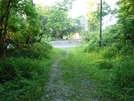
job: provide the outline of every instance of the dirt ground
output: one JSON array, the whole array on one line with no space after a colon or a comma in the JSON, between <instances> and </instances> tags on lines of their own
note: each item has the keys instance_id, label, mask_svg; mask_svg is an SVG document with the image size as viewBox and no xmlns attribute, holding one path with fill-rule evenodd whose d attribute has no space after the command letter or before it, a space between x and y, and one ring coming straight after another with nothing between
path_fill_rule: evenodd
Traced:
<instances>
[{"instance_id":1,"label":"dirt ground","mask_svg":"<svg viewBox=\"0 0 134 101\"><path fill-rule=\"evenodd\" d=\"M91 80L84 79L80 82L79 83L77 87L76 87L73 85L69 84L65 84L65 83L61 75L61 71L59 67L58 68L58 64L63 57L63 55L60 55L55 61L52 66L49 73L49 79L47 83L47 85L44 89L44 95L41 99L41 101L78 101L78 100L75 99L80 99L79 101L99 101L98 99L90 98L91 97L87 95L92 95L90 94L94 91L91 91L93 85L92 84L90 81ZM51 43L54 48L58 48L66 50L66 55L68 55L69 54L66 49L66 48L70 48L75 47L80 43L80 40L63 40L65 41L59 40L61 41L55 41L51 42Z\"/></svg>"}]
</instances>

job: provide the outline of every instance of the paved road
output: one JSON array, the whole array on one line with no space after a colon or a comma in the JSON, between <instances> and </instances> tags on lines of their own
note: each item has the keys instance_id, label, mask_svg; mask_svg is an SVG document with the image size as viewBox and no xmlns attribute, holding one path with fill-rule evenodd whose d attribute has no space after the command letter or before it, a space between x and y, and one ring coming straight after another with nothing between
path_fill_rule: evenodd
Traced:
<instances>
[{"instance_id":1,"label":"paved road","mask_svg":"<svg viewBox=\"0 0 134 101\"><path fill-rule=\"evenodd\" d=\"M62 48L60 49L70 48L78 46L81 41L82 40L74 40L68 39L70 40L61 40L55 41L51 41L50 44L53 44L51 45L55 48Z\"/></svg>"}]
</instances>

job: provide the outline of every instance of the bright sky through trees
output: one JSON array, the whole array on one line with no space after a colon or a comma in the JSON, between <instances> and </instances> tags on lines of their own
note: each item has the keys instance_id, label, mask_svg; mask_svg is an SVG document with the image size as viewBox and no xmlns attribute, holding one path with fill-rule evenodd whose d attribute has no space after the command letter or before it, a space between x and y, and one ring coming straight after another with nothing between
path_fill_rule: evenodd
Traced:
<instances>
[{"instance_id":1,"label":"bright sky through trees","mask_svg":"<svg viewBox=\"0 0 134 101\"><path fill-rule=\"evenodd\" d=\"M90 0L76 0L73 4L72 10L69 12L69 16L73 18L76 18L78 16L82 16L80 15L86 16L86 11L87 13L86 8L86 3L92 1ZM106 16L103 21L103 28L105 28L105 26L110 25L116 23L117 19L116 20L115 16L114 16L108 15L110 16ZM60 2L64 0L33 0L34 3L41 3L43 5L47 6L55 3L56 2ZM118 0L103 0L101 1L105 1L110 5L111 9L113 9L117 6L115 5ZM100 2L100 0L96 0L99 2Z\"/></svg>"},{"instance_id":2,"label":"bright sky through trees","mask_svg":"<svg viewBox=\"0 0 134 101\"><path fill-rule=\"evenodd\" d=\"M89 0L76 0L73 5L73 7L70 13L69 14L70 16L75 17L81 15L85 15L86 11L86 2L91 1ZM59 2L63 0L33 0L35 4L36 3L40 3L44 5L50 5L54 3L55 2ZM119 1L117 0L105 0L113 9L115 6L116 1ZM97 1L99 2L100 0Z\"/></svg>"}]
</instances>

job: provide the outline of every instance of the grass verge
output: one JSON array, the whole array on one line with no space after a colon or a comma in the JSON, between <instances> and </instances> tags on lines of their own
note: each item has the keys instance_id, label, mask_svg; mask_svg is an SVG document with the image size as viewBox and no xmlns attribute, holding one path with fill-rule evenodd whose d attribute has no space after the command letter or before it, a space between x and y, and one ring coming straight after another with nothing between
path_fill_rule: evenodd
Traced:
<instances>
[{"instance_id":1,"label":"grass verge","mask_svg":"<svg viewBox=\"0 0 134 101\"><path fill-rule=\"evenodd\" d=\"M86 101L86 97L96 98L100 100L101 101L134 101L134 73L134 62L133 55L131 54L129 55L128 53L126 56L126 51L123 55L122 51L124 50L116 50L112 47L109 47L97 48L97 50L93 50L88 53L87 52L83 52L84 49L80 47L79 47L77 48L76 48L68 50L69 52L69 54L65 56L59 64L61 68L63 78L66 83L69 84L73 85L74 89L80 89L81 85L81 82L84 80L92 80L90 81L94 83L91 83L92 86L88 89L92 88L92 91L94 92L88 93L90 91L83 91L84 95L83 97ZM80 90L76 90L75 96L74 94L76 100L80 100L80 96L78 99L76 96L80 94L79 92L83 93Z\"/></svg>"},{"instance_id":2,"label":"grass verge","mask_svg":"<svg viewBox=\"0 0 134 101\"><path fill-rule=\"evenodd\" d=\"M34 49L34 53L36 53L36 58L34 55L32 50L32 52L30 51L27 53L25 54L31 54L23 58L23 55L20 56L21 52L20 54L19 51L13 51L15 52L13 53L10 52L10 55L4 60L1 59L0 62L0 101L35 101L39 100L44 93L44 87L46 84L48 80L48 76L49 70L54 61L58 54L60 54L59 50L53 49L43 53L43 51L42 50L40 55L39 51L38 49L38 54ZM17 54L15 53L17 52Z\"/></svg>"}]
</instances>

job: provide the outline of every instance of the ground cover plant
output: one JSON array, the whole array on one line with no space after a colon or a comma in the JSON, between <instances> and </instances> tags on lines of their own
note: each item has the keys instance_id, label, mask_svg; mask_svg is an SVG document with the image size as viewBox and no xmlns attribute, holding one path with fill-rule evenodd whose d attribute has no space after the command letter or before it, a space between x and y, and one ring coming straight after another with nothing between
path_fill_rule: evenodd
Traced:
<instances>
[{"instance_id":1,"label":"ground cover plant","mask_svg":"<svg viewBox=\"0 0 134 101\"><path fill-rule=\"evenodd\" d=\"M48 75L51 65L55 59L56 58L56 54L59 52L54 49L51 49L51 47L48 43L48 45L40 45L40 43L36 43L32 48L33 49L24 50L25 54L24 55L22 51L14 50L9 50L10 52L4 60L2 58L0 61L0 101L16 101L20 100L23 101L30 100L34 101L40 98L44 92L44 86L45 86L48 79Z\"/></svg>"},{"instance_id":2,"label":"ground cover plant","mask_svg":"<svg viewBox=\"0 0 134 101\"><path fill-rule=\"evenodd\" d=\"M66 84L72 85L74 92L70 99L73 100L75 99L79 101L93 100L112 101L134 101L134 33L134 10L131 8L134 8L134 0L118 0L113 10L106 2L102 2L102 14L100 14L100 3L94 0L87 2L86 20L84 16L80 16L76 18L72 18L68 16L68 13L71 9L75 0L64 0L48 7L41 6L40 4L34 4L32 0L0 0L0 44L0 101L16 101L20 100L25 101L35 101L41 97L44 91L44 87L46 84L51 65L55 59L59 56L65 56L59 62L59 66L61 70L63 78ZM51 40L62 39L70 39L76 33L80 33L80 38L84 40L83 44L79 47L71 49L67 49L63 51L56 49L52 49L52 46L47 42ZM104 26L99 22L106 23L107 26ZM106 18L110 18L108 22L105 22ZM108 25L109 22L114 25ZM113 18L115 18L115 22L114 23ZM101 25L103 29L101 31ZM100 29L100 35L98 34ZM64 53L67 51L67 54Z\"/></svg>"},{"instance_id":3,"label":"ground cover plant","mask_svg":"<svg viewBox=\"0 0 134 101\"><path fill-rule=\"evenodd\" d=\"M80 84L82 80L86 79L86 80L90 79L92 83L93 81L92 91L96 91L89 94L86 93L91 91L85 91L85 96L83 97L90 96L98 99L101 101L133 101L134 99L134 79L133 81L134 75L134 67L133 69L134 64L133 55L126 54L126 52L122 52L127 50L123 50L117 51L119 50L113 49L116 47L109 47L97 48L97 50L93 50L88 53L83 51L84 49L81 48L81 45L79 48L71 49L69 50L69 54L61 61L59 65L61 66L62 74L66 83L74 85L75 88L78 89L80 88L79 84ZM79 94L79 92L76 92L76 94ZM92 45L89 47L92 48ZM76 100L80 100L79 98Z\"/></svg>"}]
</instances>

